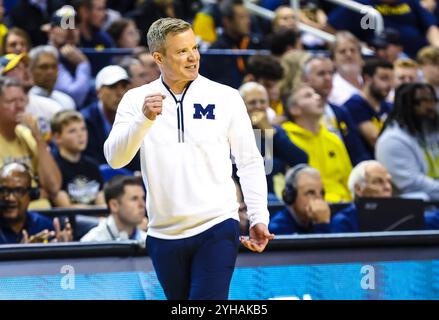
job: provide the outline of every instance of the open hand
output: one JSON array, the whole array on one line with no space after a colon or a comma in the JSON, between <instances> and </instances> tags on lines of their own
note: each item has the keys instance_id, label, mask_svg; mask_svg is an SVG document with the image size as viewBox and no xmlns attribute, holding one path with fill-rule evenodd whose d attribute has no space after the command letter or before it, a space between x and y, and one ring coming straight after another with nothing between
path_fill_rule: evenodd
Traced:
<instances>
[{"instance_id":1,"label":"open hand","mask_svg":"<svg viewBox=\"0 0 439 320\"><path fill-rule=\"evenodd\" d=\"M269 240L273 240L275 235L269 233L267 226L261 223L257 223L257 224L253 226L250 230L250 237L240 237L240 240L243 245L250 250L259 253L263 252L268 243Z\"/></svg>"}]
</instances>

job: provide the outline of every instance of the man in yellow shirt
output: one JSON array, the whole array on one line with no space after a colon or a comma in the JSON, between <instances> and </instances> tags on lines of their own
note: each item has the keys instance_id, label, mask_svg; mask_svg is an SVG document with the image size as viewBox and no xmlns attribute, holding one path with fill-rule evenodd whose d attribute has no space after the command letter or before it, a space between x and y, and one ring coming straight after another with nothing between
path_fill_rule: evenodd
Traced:
<instances>
[{"instance_id":1,"label":"man in yellow shirt","mask_svg":"<svg viewBox=\"0 0 439 320\"><path fill-rule=\"evenodd\" d=\"M308 85L302 85L290 95L285 104L285 110L289 121L283 123L282 126L287 133L290 139L299 147L306 152L309 158L309 164L320 172L322 178L325 191L325 200L329 202L336 202L351 201L351 196L347 186L348 178L352 168L351 162L345 146L341 139L335 134L326 129L321 120L324 113L324 102L318 94Z\"/></svg>"},{"instance_id":2,"label":"man in yellow shirt","mask_svg":"<svg viewBox=\"0 0 439 320\"><path fill-rule=\"evenodd\" d=\"M13 162L18 162L26 165L29 169L31 174L34 178L38 178L41 191L41 199L31 204L31 209L50 207L49 199L57 194L61 186L61 174L54 160L49 151L46 143L38 127L37 121L31 116L25 113L25 107L27 103L27 96L22 85L18 80L11 78L2 78L0 84L0 167ZM34 180L33 184L35 187L36 183Z\"/></svg>"}]
</instances>

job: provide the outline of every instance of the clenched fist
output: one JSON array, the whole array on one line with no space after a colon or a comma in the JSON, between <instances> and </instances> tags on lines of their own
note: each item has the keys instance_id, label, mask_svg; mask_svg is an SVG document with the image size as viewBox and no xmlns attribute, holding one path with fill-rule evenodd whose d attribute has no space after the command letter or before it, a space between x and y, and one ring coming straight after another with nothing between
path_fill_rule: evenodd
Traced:
<instances>
[{"instance_id":1,"label":"clenched fist","mask_svg":"<svg viewBox=\"0 0 439 320\"><path fill-rule=\"evenodd\" d=\"M330 221L331 214L329 206L323 199L314 199L310 201L308 207L307 205L307 210L308 216L312 221L312 222L316 224L329 223Z\"/></svg>"},{"instance_id":2,"label":"clenched fist","mask_svg":"<svg viewBox=\"0 0 439 320\"><path fill-rule=\"evenodd\" d=\"M163 104L163 100L167 97L161 93L153 93L148 95L147 95L144 100L142 111L143 113L149 120L154 121L156 118L156 116L162 113Z\"/></svg>"}]
</instances>

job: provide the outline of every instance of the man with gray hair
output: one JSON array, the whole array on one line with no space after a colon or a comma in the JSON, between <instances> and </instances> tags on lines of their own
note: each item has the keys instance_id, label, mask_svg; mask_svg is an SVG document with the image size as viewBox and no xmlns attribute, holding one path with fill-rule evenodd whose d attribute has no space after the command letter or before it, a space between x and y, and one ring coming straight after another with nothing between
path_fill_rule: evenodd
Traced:
<instances>
[{"instance_id":1,"label":"man with gray hair","mask_svg":"<svg viewBox=\"0 0 439 320\"><path fill-rule=\"evenodd\" d=\"M282 195L285 205L284 209L274 214L271 220L269 227L270 232L277 234L305 234L326 233L330 233L330 220L331 214L329 206L324 199L324 189L322 179L318 170L305 164L298 164L287 172L285 180L285 188Z\"/></svg>"},{"instance_id":2,"label":"man with gray hair","mask_svg":"<svg viewBox=\"0 0 439 320\"><path fill-rule=\"evenodd\" d=\"M327 129L338 136L344 143L349 154L352 164L355 165L362 161L370 159L364 144L360 137L359 133L348 111L328 101L328 99L333 87L332 81L335 70L334 62L328 57L320 55L315 55L307 59L303 65L302 72L303 80L313 88L321 97L324 103L324 110L323 121Z\"/></svg>"},{"instance_id":3,"label":"man with gray hair","mask_svg":"<svg viewBox=\"0 0 439 320\"><path fill-rule=\"evenodd\" d=\"M375 160L368 160L360 163L352 170L349 177L348 186L354 200L351 205L334 215L331 222L331 231L335 233L348 232L359 232L358 213L355 202L359 197L376 198L391 198L393 190L392 185L391 176L385 167L379 162ZM437 211L429 211L425 213L425 229L439 229L439 217Z\"/></svg>"},{"instance_id":4,"label":"man with gray hair","mask_svg":"<svg viewBox=\"0 0 439 320\"><path fill-rule=\"evenodd\" d=\"M37 178L41 189L41 196L30 204L32 208L49 208L50 204L49 199L54 198L60 189L61 185L61 173L52 156L48 150L47 144L41 132L36 119L25 111L26 105L28 100L22 83L13 78L3 77L0 82L0 167L9 163L15 162L24 164L28 167L33 179L33 187L37 185Z\"/></svg>"},{"instance_id":5,"label":"man with gray hair","mask_svg":"<svg viewBox=\"0 0 439 320\"><path fill-rule=\"evenodd\" d=\"M262 252L274 236L268 232L269 213L267 207L267 191L263 160L257 147L245 105L237 90L210 80L199 74L200 56L195 36L190 24L180 19L162 18L153 23L148 32L148 45L161 71L161 78L144 86L129 90L121 100L111 132L104 146L104 154L109 164L114 168L119 168L127 164L140 148L143 180L147 188L147 209L150 219L147 241L147 247L159 280L168 299L227 299L229 287L239 247L239 207L232 175L231 153L236 163L250 222L250 238L241 238L242 244L253 251Z\"/></svg>"},{"instance_id":6,"label":"man with gray hair","mask_svg":"<svg viewBox=\"0 0 439 320\"><path fill-rule=\"evenodd\" d=\"M55 47L48 45L36 47L29 52L31 72L34 80L34 86L30 89L29 94L43 96L52 99L61 105L65 109L75 109L76 107L74 100L67 94L57 90L55 90L55 86L58 76L59 53Z\"/></svg>"}]
</instances>

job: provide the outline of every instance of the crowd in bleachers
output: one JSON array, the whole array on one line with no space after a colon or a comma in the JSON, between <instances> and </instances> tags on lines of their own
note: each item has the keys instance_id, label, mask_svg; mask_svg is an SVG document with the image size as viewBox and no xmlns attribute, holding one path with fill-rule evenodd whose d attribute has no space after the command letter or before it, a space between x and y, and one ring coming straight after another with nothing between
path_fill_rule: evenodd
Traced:
<instances>
[{"instance_id":1,"label":"crowd in bleachers","mask_svg":"<svg viewBox=\"0 0 439 320\"><path fill-rule=\"evenodd\" d=\"M266 168L269 202L283 201L286 208L273 214L269 229L275 234L353 232L359 231L355 202L360 197L407 197L439 202L439 10L435 0L357 0L376 9L383 15L385 30L377 35L373 27L364 27L362 14L318 0L302 0L299 12L294 11L286 0L262 0L253 2L276 13L271 21L251 13L241 0L196 1L138 0L18 0L5 3L0 0L0 240L0 244L73 240L70 221L51 220L35 211L52 208L108 208L109 216L83 237L80 241L131 239L144 240L147 224L143 186L139 177L140 165L139 152L127 167L115 170L109 167L104 157L103 146L111 130L119 103L127 91L159 79L160 71L147 47L146 36L149 26L160 17L177 17L191 22L203 53L200 74L238 89L245 103ZM304 24L335 35L335 42L329 43L308 32L300 31L299 24ZM428 210L425 216L425 228L439 229L439 211ZM240 196L239 179L234 173L241 213L245 212L245 200ZM348 203L347 207L336 214L329 209L332 203ZM255 50L250 54L235 54L227 49ZM245 214L240 214L243 234L247 228ZM366 47L371 53L361 54Z\"/></svg>"}]
</instances>

